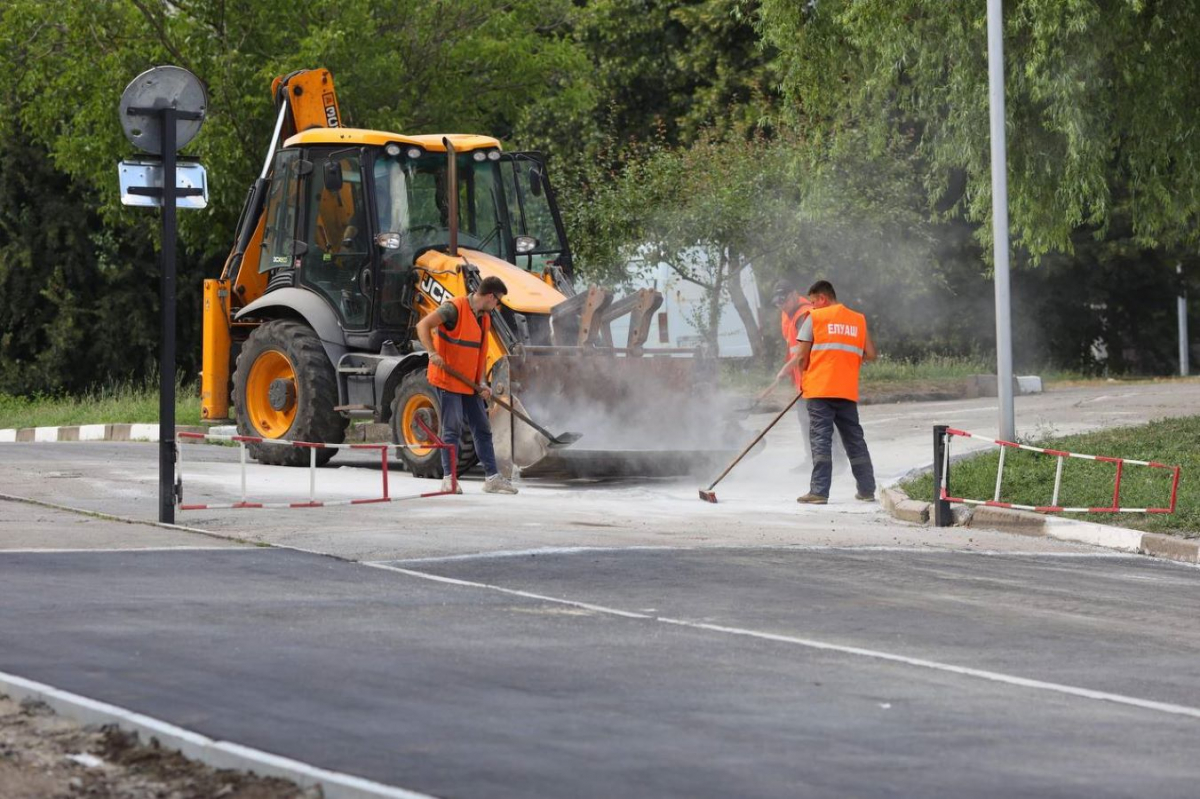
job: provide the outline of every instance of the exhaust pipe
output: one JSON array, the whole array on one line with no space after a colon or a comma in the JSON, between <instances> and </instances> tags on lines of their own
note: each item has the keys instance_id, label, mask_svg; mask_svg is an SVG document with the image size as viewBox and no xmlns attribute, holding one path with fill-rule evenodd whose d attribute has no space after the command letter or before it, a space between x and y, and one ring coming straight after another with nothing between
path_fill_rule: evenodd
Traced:
<instances>
[{"instance_id":1,"label":"exhaust pipe","mask_svg":"<svg viewBox=\"0 0 1200 799\"><path fill-rule=\"evenodd\" d=\"M452 257L457 257L458 216L457 167L455 149L448 137L443 137L443 143L446 149L448 161L447 168L447 180L446 184L449 221L448 219L449 235L448 254Z\"/></svg>"}]
</instances>

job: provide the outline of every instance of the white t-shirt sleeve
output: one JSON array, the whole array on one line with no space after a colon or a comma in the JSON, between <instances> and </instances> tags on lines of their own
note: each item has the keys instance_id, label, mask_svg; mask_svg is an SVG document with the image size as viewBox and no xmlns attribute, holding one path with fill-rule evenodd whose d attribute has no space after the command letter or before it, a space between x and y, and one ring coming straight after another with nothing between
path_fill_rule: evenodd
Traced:
<instances>
[{"instance_id":1,"label":"white t-shirt sleeve","mask_svg":"<svg viewBox=\"0 0 1200 799\"><path fill-rule=\"evenodd\" d=\"M811 315L805 318L797 334L797 341L802 342L814 342L813 326Z\"/></svg>"}]
</instances>

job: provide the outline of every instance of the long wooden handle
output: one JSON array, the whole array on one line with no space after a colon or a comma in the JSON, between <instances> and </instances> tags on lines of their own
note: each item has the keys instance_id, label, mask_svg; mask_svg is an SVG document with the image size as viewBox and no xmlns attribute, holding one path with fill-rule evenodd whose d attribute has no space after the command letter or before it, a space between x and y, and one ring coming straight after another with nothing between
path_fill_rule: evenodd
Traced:
<instances>
[{"instance_id":1,"label":"long wooden handle","mask_svg":"<svg viewBox=\"0 0 1200 799\"><path fill-rule=\"evenodd\" d=\"M740 461L795 404L803 396L798 392L793 398L779 413L754 439L705 490L710 492Z\"/></svg>"},{"instance_id":2,"label":"long wooden handle","mask_svg":"<svg viewBox=\"0 0 1200 799\"><path fill-rule=\"evenodd\" d=\"M493 393L492 400L521 420L552 441L557 441L558 437L542 426L535 422L525 414L515 408L510 404ZM480 393L482 388L449 366L443 365L441 369L462 382L472 387L476 394Z\"/></svg>"}]
</instances>

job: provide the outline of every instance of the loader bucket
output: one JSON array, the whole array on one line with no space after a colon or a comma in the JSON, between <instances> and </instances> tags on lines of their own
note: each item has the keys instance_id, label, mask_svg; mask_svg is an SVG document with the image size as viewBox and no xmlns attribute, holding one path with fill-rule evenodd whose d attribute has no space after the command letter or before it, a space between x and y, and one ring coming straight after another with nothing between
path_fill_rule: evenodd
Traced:
<instances>
[{"instance_id":1,"label":"loader bucket","mask_svg":"<svg viewBox=\"0 0 1200 799\"><path fill-rule=\"evenodd\" d=\"M736 453L740 437L730 402L722 398L717 390L716 359L695 356L691 351L651 355L610 348L547 347L526 347L520 354L506 357L492 383L504 387L519 408L551 432L574 431L582 434L580 441L567 448L549 448L546 438L498 407L492 410L493 434L502 470L515 464L522 475L567 478L599 478L641 476L674 476L707 471Z\"/></svg>"}]
</instances>

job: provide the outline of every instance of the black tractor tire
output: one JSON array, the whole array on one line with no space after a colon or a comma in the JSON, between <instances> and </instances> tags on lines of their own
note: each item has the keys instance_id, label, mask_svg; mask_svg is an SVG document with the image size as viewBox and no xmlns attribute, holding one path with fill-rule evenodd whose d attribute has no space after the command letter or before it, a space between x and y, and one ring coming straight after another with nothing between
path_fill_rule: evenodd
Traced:
<instances>
[{"instance_id":1,"label":"black tractor tire","mask_svg":"<svg viewBox=\"0 0 1200 799\"><path fill-rule=\"evenodd\" d=\"M439 400L436 389L429 383L424 370L416 370L405 376L398 385L392 401L390 422L393 443L416 445L428 442L427 436L420 427L413 422L413 417L419 414L427 427L436 434L440 432ZM402 447L397 451L405 466L415 477L439 479L444 476L440 454L442 450L434 449L418 452ZM458 447L457 473L461 476L479 462L469 430L463 430Z\"/></svg>"},{"instance_id":2,"label":"black tractor tire","mask_svg":"<svg viewBox=\"0 0 1200 799\"><path fill-rule=\"evenodd\" d=\"M254 329L241 347L233 377L232 403L235 410L238 431L241 435L323 443L343 443L349 420L333 409L339 403L335 370L314 330L299 320L281 319L266 322ZM254 365L260 362L265 369L273 363L285 374L290 366L292 379L276 379L271 385L281 393L286 408L264 422L263 416L256 420L253 408L263 409L263 402L272 402L274 398L248 397ZM264 464L306 467L310 462L309 448L249 444L251 457ZM336 453L337 449L316 449L316 465L325 465ZM294 408L289 425L281 432L280 427ZM274 429L266 429L269 420L278 422ZM279 359L286 359L286 367Z\"/></svg>"}]
</instances>

